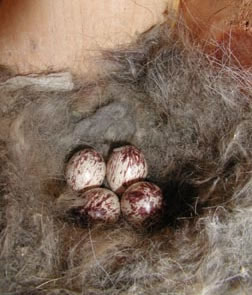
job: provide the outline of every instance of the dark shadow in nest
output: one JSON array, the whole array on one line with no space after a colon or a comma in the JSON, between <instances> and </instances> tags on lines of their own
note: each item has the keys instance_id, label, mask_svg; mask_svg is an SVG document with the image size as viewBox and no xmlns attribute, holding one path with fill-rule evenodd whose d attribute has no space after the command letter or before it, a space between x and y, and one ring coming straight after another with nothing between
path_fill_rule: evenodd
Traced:
<instances>
[{"instance_id":1,"label":"dark shadow in nest","mask_svg":"<svg viewBox=\"0 0 252 295\"><path fill-rule=\"evenodd\" d=\"M195 207L197 200L197 190L191 184L183 182L171 180L167 183L163 189L164 200L165 204L165 211L163 219L162 226L170 226L175 227L179 226L178 220L184 218L192 218L199 214L201 210L195 211Z\"/></svg>"},{"instance_id":2,"label":"dark shadow in nest","mask_svg":"<svg viewBox=\"0 0 252 295\"><path fill-rule=\"evenodd\" d=\"M159 224L151 228L151 230L160 230L166 227L170 227L175 229L184 225L180 221L191 219L199 216L202 212L203 205L198 206L198 191L196 187L190 181L186 179L185 174L191 174L195 169L189 163L182 168L166 176L167 181L157 182L156 183L161 189L163 194L164 202L164 206L161 220L160 220ZM148 181L153 182L149 178Z\"/></svg>"}]
</instances>

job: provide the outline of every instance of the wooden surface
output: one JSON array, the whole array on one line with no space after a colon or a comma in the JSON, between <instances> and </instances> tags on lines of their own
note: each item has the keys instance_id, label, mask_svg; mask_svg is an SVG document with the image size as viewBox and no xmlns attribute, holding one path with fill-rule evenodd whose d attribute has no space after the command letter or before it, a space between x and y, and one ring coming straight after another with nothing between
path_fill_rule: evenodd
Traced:
<instances>
[{"instance_id":1,"label":"wooden surface","mask_svg":"<svg viewBox=\"0 0 252 295\"><path fill-rule=\"evenodd\" d=\"M228 49L233 59L233 63L243 68L252 68L252 62L252 1L250 0L181 0L181 7L180 11L183 15L188 27L191 31L194 38L204 44L204 48L209 52L213 52L221 61L226 53L224 49Z\"/></svg>"},{"instance_id":2,"label":"wooden surface","mask_svg":"<svg viewBox=\"0 0 252 295\"><path fill-rule=\"evenodd\" d=\"M0 0L0 65L6 65L12 67L20 74L39 73L46 71L55 71L70 70L76 73L82 73L91 70L93 63L92 56L96 56L101 48L114 47L125 42L129 42L138 34L148 29L153 25L164 21L170 15L176 15L179 6L189 28L193 33L194 37L200 40L207 40L213 38L220 42L229 42L229 35L232 34L231 48L241 63L250 66L252 65L251 57L252 43L252 0L241 0L237 1L231 0ZM223 32L228 33L223 38Z\"/></svg>"},{"instance_id":3,"label":"wooden surface","mask_svg":"<svg viewBox=\"0 0 252 295\"><path fill-rule=\"evenodd\" d=\"M209 39L216 38L224 32L229 31L235 28L238 28L242 30L251 32L252 24L252 1L250 0L190 0L181 0L181 9L186 21L194 36L200 39Z\"/></svg>"},{"instance_id":4,"label":"wooden surface","mask_svg":"<svg viewBox=\"0 0 252 295\"><path fill-rule=\"evenodd\" d=\"M78 73L85 71L90 65L88 61L90 57L96 55L100 48L112 47L129 41L138 33L145 31L154 24L164 21L164 11L165 11L177 6L178 0L0 0L0 64L2 64L13 67L21 74L33 73L39 73L45 71L57 71L70 69Z\"/></svg>"}]
</instances>

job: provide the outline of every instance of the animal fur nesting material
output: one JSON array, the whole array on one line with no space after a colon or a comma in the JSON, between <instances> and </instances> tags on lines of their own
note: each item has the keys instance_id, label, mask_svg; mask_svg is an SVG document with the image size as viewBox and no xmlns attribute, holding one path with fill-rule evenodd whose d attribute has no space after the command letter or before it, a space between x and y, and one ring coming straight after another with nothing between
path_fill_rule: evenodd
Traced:
<instances>
[{"instance_id":1,"label":"animal fur nesting material","mask_svg":"<svg viewBox=\"0 0 252 295\"><path fill-rule=\"evenodd\" d=\"M249 69L243 70L233 65L230 52L223 52L221 62L205 54L195 45L191 44L184 34L171 32L166 24L154 28L142 35L133 43L113 51L104 51L99 75L93 80L77 81L72 89L70 80L64 76L66 87L60 86L58 91L51 87L33 87L31 80L25 82L26 87L8 87L12 74L2 69L0 98L0 294L11 295L151 295L158 294L181 295L252 295L252 74ZM107 160L111 149L126 144L134 145L143 152L149 167L148 180L160 186L165 197L165 215L158 226L149 230L135 230L122 217L116 225L99 224L92 226L83 223L74 209L78 206L78 195L67 187L64 177L66 161L73 152L84 146L92 146Z\"/></svg>"}]
</instances>

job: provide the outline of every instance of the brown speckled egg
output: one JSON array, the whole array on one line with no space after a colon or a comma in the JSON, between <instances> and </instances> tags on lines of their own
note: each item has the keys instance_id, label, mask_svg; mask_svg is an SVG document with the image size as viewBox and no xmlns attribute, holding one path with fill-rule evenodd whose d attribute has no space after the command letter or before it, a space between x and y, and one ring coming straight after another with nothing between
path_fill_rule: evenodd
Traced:
<instances>
[{"instance_id":1,"label":"brown speckled egg","mask_svg":"<svg viewBox=\"0 0 252 295\"><path fill-rule=\"evenodd\" d=\"M147 163L142 152L134 146L127 145L113 150L111 155L109 158L107 165L107 172L106 177L109 185L112 190L121 195L126 189L128 187L132 184L137 181L142 180L147 176L148 170Z\"/></svg>"},{"instance_id":2,"label":"brown speckled egg","mask_svg":"<svg viewBox=\"0 0 252 295\"><path fill-rule=\"evenodd\" d=\"M119 219L120 213L120 203L118 198L116 194L111 191L107 189L101 188L96 188L86 191L81 197L83 198L84 204L80 211L83 216L87 217L89 221L94 222L115 223Z\"/></svg>"},{"instance_id":3,"label":"brown speckled egg","mask_svg":"<svg viewBox=\"0 0 252 295\"><path fill-rule=\"evenodd\" d=\"M154 184L147 182L138 182L129 187L124 193L121 200L121 210L124 217L128 222L134 226L141 225L149 221L155 222L158 218L162 211L163 203L163 199L162 192L160 188Z\"/></svg>"},{"instance_id":4,"label":"brown speckled egg","mask_svg":"<svg viewBox=\"0 0 252 295\"><path fill-rule=\"evenodd\" d=\"M74 154L68 163L66 167L65 173L65 177L68 185L75 191L81 191L88 188L94 187L101 186L105 177L106 171L106 166L102 156L98 152L91 148L86 148Z\"/></svg>"}]
</instances>

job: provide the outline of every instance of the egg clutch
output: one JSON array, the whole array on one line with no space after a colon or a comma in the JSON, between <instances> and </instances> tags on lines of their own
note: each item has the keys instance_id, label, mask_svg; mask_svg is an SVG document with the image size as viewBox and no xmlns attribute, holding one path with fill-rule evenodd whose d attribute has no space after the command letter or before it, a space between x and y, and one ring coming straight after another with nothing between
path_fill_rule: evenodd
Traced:
<instances>
[{"instance_id":1,"label":"egg clutch","mask_svg":"<svg viewBox=\"0 0 252 295\"><path fill-rule=\"evenodd\" d=\"M91 222L96 222L113 223L117 222L121 214L131 225L135 227L150 223L155 223L162 212L163 204L163 196L160 188L156 185L150 182L144 181L148 173L148 166L143 154L140 150L135 147L130 145L126 145L113 150L106 164L101 154L92 148L86 148L79 151L71 157L66 166L65 173L66 182L74 191L78 192L81 200L81 205L78 212L81 216L85 217ZM100 187L104 184L105 177L109 188Z\"/></svg>"}]
</instances>

